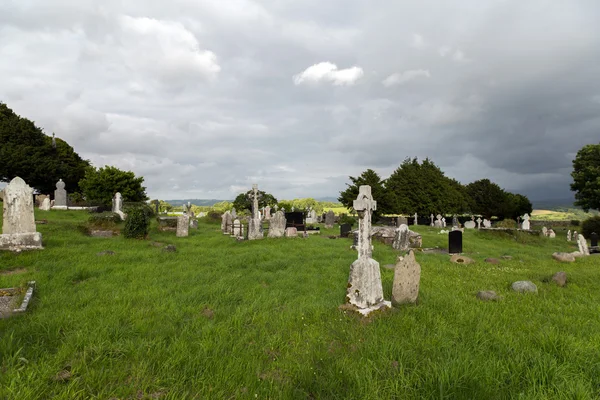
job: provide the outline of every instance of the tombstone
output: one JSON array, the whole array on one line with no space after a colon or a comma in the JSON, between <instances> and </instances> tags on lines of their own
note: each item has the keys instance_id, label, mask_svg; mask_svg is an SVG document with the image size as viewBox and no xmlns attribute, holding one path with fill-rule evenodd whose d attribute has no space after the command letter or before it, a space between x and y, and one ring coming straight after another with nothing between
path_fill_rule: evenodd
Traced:
<instances>
[{"instance_id":1,"label":"tombstone","mask_svg":"<svg viewBox=\"0 0 600 400\"><path fill-rule=\"evenodd\" d=\"M541 232L541 236L545 236L544 237L548 236L548 229L544 226L543 225Z\"/></svg>"},{"instance_id":2,"label":"tombstone","mask_svg":"<svg viewBox=\"0 0 600 400\"><path fill-rule=\"evenodd\" d=\"M67 208L67 192L65 189L65 183L61 180L63 179L59 179L59 180L56 184L56 189L54 193L55 195L54 199L55 201L54 208Z\"/></svg>"},{"instance_id":3,"label":"tombstone","mask_svg":"<svg viewBox=\"0 0 600 400\"><path fill-rule=\"evenodd\" d=\"M418 214L416 213L415 212L414 217L413 225L416 225L414 226L418 225Z\"/></svg>"},{"instance_id":4,"label":"tombstone","mask_svg":"<svg viewBox=\"0 0 600 400\"><path fill-rule=\"evenodd\" d=\"M437 214L436 217L436 221L434 223L434 227L438 228L442 228L443 227L442 216L439 214Z\"/></svg>"},{"instance_id":5,"label":"tombstone","mask_svg":"<svg viewBox=\"0 0 600 400\"><path fill-rule=\"evenodd\" d=\"M334 224L334 218L335 216L333 211L331 210L330 210L326 213L325 218L325 227L328 228L332 228Z\"/></svg>"},{"instance_id":6,"label":"tombstone","mask_svg":"<svg viewBox=\"0 0 600 400\"><path fill-rule=\"evenodd\" d=\"M261 196L258 190L258 185L253 183L252 192L249 196L252 201L252 217L249 222L248 227L248 240L255 240L263 238L262 221L259 210L258 205L259 199Z\"/></svg>"},{"instance_id":7,"label":"tombstone","mask_svg":"<svg viewBox=\"0 0 600 400\"><path fill-rule=\"evenodd\" d=\"M551 238L555 238L556 236L555 231L554 233L553 229L549 229L547 235L548 233L548 237Z\"/></svg>"},{"instance_id":8,"label":"tombstone","mask_svg":"<svg viewBox=\"0 0 600 400\"><path fill-rule=\"evenodd\" d=\"M179 237L187 237L189 234L190 217L186 214L182 214L184 215L179 215L177 218L177 227L176 236Z\"/></svg>"},{"instance_id":9,"label":"tombstone","mask_svg":"<svg viewBox=\"0 0 600 400\"><path fill-rule=\"evenodd\" d=\"M232 235L236 237L244 237L244 230L243 225L240 221L240 220L236 218L233 222L233 226Z\"/></svg>"},{"instance_id":10,"label":"tombstone","mask_svg":"<svg viewBox=\"0 0 600 400\"><path fill-rule=\"evenodd\" d=\"M442 218L442 225L444 228L448 225L446 223L446 219L444 218Z\"/></svg>"},{"instance_id":11,"label":"tombstone","mask_svg":"<svg viewBox=\"0 0 600 400\"><path fill-rule=\"evenodd\" d=\"M37 233L35 221L34 212L33 189L29 186L19 177L15 177L3 190L3 210L2 233L0 236L0 250L8 250L17 251L42 248L42 238L41 233Z\"/></svg>"},{"instance_id":12,"label":"tombstone","mask_svg":"<svg viewBox=\"0 0 600 400\"><path fill-rule=\"evenodd\" d=\"M590 234L590 238L591 244L590 242L591 247L598 247L598 234L594 232Z\"/></svg>"},{"instance_id":13,"label":"tombstone","mask_svg":"<svg viewBox=\"0 0 600 400\"><path fill-rule=\"evenodd\" d=\"M114 196L112 202L112 212L118 214L123 220L126 218L126 214L123 211L123 203L122 196L118 191Z\"/></svg>"},{"instance_id":14,"label":"tombstone","mask_svg":"<svg viewBox=\"0 0 600 400\"><path fill-rule=\"evenodd\" d=\"M573 235L573 239L574 241L578 241L578 236L579 236L577 231L574 231Z\"/></svg>"},{"instance_id":15,"label":"tombstone","mask_svg":"<svg viewBox=\"0 0 600 400\"><path fill-rule=\"evenodd\" d=\"M455 227L460 227L460 225L458 219L456 215L453 215L452 220L452 226Z\"/></svg>"},{"instance_id":16,"label":"tombstone","mask_svg":"<svg viewBox=\"0 0 600 400\"><path fill-rule=\"evenodd\" d=\"M297 228L293 227L289 227L285 229L285 237L297 237L298 235Z\"/></svg>"},{"instance_id":17,"label":"tombstone","mask_svg":"<svg viewBox=\"0 0 600 400\"><path fill-rule=\"evenodd\" d=\"M434 216L432 213L430 216L431 221L430 226L433 227L434 227Z\"/></svg>"},{"instance_id":18,"label":"tombstone","mask_svg":"<svg viewBox=\"0 0 600 400\"><path fill-rule=\"evenodd\" d=\"M391 307L391 303L383 299L383 289L381 279L379 263L371 258L372 254L371 235L371 223L372 213L376 208L376 203L371 194L371 187L367 185L362 185L359 189L359 193L356 200L353 201L353 208L358 212L359 218L358 241L357 247L358 251L358 259L351 264L347 288L346 301L356 307L358 312L365 316L372 311L387 307Z\"/></svg>"},{"instance_id":19,"label":"tombstone","mask_svg":"<svg viewBox=\"0 0 600 400\"><path fill-rule=\"evenodd\" d=\"M584 255L589 256L590 254L587 244L587 242L583 234L579 234L578 237L577 242L578 240L579 253L583 254Z\"/></svg>"},{"instance_id":20,"label":"tombstone","mask_svg":"<svg viewBox=\"0 0 600 400\"><path fill-rule=\"evenodd\" d=\"M482 221L480 217L478 217L477 221L476 219L477 225L477 229L481 229L481 225Z\"/></svg>"},{"instance_id":21,"label":"tombstone","mask_svg":"<svg viewBox=\"0 0 600 400\"><path fill-rule=\"evenodd\" d=\"M47 197L43 199L42 203L39 208L41 210L46 211L50 211L51 207L50 202L50 198Z\"/></svg>"},{"instance_id":22,"label":"tombstone","mask_svg":"<svg viewBox=\"0 0 600 400\"><path fill-rule=\"evenodd\" d=\"M484 228L491 228L491 221L489 220L484 218L483 223Z\"/></svg>"},{"instance_id":23,"label":"tombstone","mask_svg":"<svg viewBox=\"0 0 600 400\"><path fill-rule=\"evenodd\" d=\"M343 238L347 238L349 235L352 229L352 227L350 224L346 223L341 225L340 226L340 237Z\"/></svg>"},{"instance_id":24,"label":"tombstone","mask_svg":"<svg viewBox=\"0 0 600 400\"><path fill-rule=\"evenodd\" d=\"M309 209L307 218L306 219L306 223L309 224L313 224L318 222L317 218L316 211L311 208L312 209Z\"/></svg>"},{"instance_id":25,"label":"tombstone","mask_svg":"<svg viewBox=\"0 0 600 400\"><path fill-rule=\"evenodd\" d=\"M568 230L567 235L567 240L569 243L572 239L572 235L571 230Z\"/></svg>"},{"instance_id":26,"label":"tombstone","mask_svg":"<svg viewBox=\"0 0 600 400\"><path fill-rule=\"evenodd\" d=\"M529 220L530 218L528 214L527 213L523 215L522 230L530 230L530 224Z\"/></svg>"},{"instance_id":27,"label":"tombstone","mask_svg":"<svg viewBox=\"0 0 600 400\"><path fill-rule=\"evenodd\" d=\"M35 201L34 205L38 207L40 209L44 200L44 199L48 198L50 201L50 197L49 195L39 194L40 195L35 195Z\"/></svg>"},{"instance_id":28,"label":"tombstone","mask_svg":"<svg viewBox=\"0 0 600 400\"><path fill-rule=\"evenodd\" d=\"M396 223L398 227L404 224L404 225L408 225L408 220L407 218L403 216L399 216L397 219L397 223Z\"/></svg>"},{"instance_id":29,"label":"tombstone","mask_svg":"<svg viewBox=\"0 0 600 400\"><path fill-rule=\"evenodd\" d=\"M267 205L264 209L264 219L266 220L270 220L271 218L271 207Z\"/></svg>"},{"instance_id":30,"label":"tombstone","mask_svg":"<svg viewBox=\"0 0 600 400\"><path fill-rule=\"evenodd\" d=\"M464 224L464 228L469 229L474 229L476 226L476 224L474 220L474 216L472 216L470 221L466 221Z\"/></svg>"},{"instance_id":31,"label":"tombstone","mask_svg":"<svg viewBox=\"0 0 600 400\"><path fill-rule=\"evenodd\" d=\"M395 231L395 237L392 243L392 248L402 251L406 251L409 249L410 245L409 239L410 233L409 227L405 224L401 224Z\"/></svg>"},{"instance_id":32,"label":"tombstone","mask_svg":"<svg viewBox=\"0 0 600 400\"><path fill-rule=\"evenodd\" d=\"M459 230L455 230L450 232L449 232L448 236L449 246L449 254L458 254L462 253L462 232Z\"/></svg>"},{"instance_id":33,"label":"tombstone","mask_svg":"<svg viewBox=\"0 0 600 400\"><path fill-rule=\"evenodd\" d=\"M421 268L415 258L414 252L411 249L405 257L399 257L394 269L394 274L392 296L392 304L397 305L416 303L418 296L421 272Z\"/></svg>"},{"instance_id":34,"label":"tombstone","mask_svg":"<svg viewBox=\"0 0 600 400\"><path fill-rule=\"evenodd\" d=\"M230 213L232 217L232 219L236 219L237 217L237 213L235 207L233 207Z\"/></svg>"},{"instance_id":35,"label":"tombstone","mask_svg":"<svg viewBox=\"0 0 600 400\"><path fill-rule=\"evenodd\" d=\"M195 217L195 215L193 211L190 211L189 214L190 219L189 223L189 227L193 229L198 229L198 221Z\"/></svg>"},{"instance_id":36,"label":"tombstone","mask_svg":"<svg viewBox=\"0 0 600 400\"><path fill-rule=\"evenodd\" d=\"M222 216L222 220L221 227L222 233L226 235L230 235L232 232L232 222L233 220L232 215L230 211L226 211Z\"/></svg>"},{"instance_id":37,"label":"tombstone","mask_svg":"<svg viewBox=\"0 0 600 400\"><path fill-rule=\"evenodd\" d=\"M269 223L268 238L274 238L283 237L286 227L286 220L285 215L283 211L276 211L270 220Z\"/></svg>"}]
</instances>

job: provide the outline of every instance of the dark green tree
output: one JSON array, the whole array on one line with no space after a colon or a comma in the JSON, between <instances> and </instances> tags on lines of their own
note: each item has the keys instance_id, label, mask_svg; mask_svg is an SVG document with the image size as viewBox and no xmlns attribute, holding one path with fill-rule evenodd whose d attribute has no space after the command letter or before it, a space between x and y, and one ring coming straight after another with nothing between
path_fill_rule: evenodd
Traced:
<instances>
[{"instance_id":1,"label":"dark green tree","mask_svg":"<svg viewBox=\"0 0 600 400\"><path fill-rule=\"evenodd\" d=\"M373 169L367 169L366 171L362 172L360 176L356 177L349 176L351 183L347 183L347 188L339 194L338 200L342 205L349 209L353 208L353 201L356 200L359 191L359 187L363 185L368 185L371 187L371 191L373 198L377 203L377 210L372 213L375 217L389 212L388 207L387 194L385 188L385 182Z\"/></svg>"},{"instance_id":2,"label":"dark green tree","mask_svg":"<svg viewBox=\"0 0 600 400\"><path fill-rule=\"evenodd\" d=\"M591 209L600 210L600 144L591 144L585 146L578 151L573 163L573 171L571 175L574 181L570 186L571 190L575 192L575 205L581 207L586 213Z\"/></svg>"},{"instance_id":3,"label":"dark green tree","mask_svg":"<svg viewBox=\"0 0 600 400\"><path fill-rule=\"evenodd\" d=\"M78 183L86 200L98 202L104 205L109 206L115 193L120 192L125 202L141 202L147 200L146 189L143 185L144 177L136 177L134 173L130 171L124 171L112 166L106 166L102 168L89 167L86 171L85 177Z\"/></svg>"},{"instance_id":4,"label":"dark green tree","mask_svg":"<svg viewBox=\"0 0 600 400\"><path fill-rule=\"evenodd\" d=\"M531 214L533 210L532 204L529 199L525 196L520 194L515 194L508 192L506 192L505 204L502 215L498 216L503 219L508 218L515 220L526 213Z\"/></svg>"},{"instance_id":5,"label":"dark green tree","mask_svg":"<svg viewBox=\"0 0 600 400\"><path fill-rule=\"evenodd\" d=\"M466 185L466 191L472 200L472 206L471 210L473 213L481 215L485 218L490 219L492 216L503 217L509 207L508 208L509 199L507 199L507 193L498 185L492 182L488 179L482 179Z\"/></svg>"},{"instance_id":6,"label":"dark green tree","mask_svg":"<svg viewBox=\"0 0 600 400\"><path fill-rule=\"evenodd\" d=\"M385 188L387 192L390 213L411 214L416 212L420 215L426 215L440 213L461 213L470 209L470 199L465 193L462 185L456 180L446 177L439 167L427 158L420 163L417 158L407 158L391 175L385 182Z\"/></svg>"},{"instance_id":7,"label":"dark green tree","mask_svg":"<svg viewBox=\"0 0 600 400\"><path fill-rule=\"evenodd\" d=\"M33 122L14 113L6 104L0 103L0 181L9 181L18 175L29 185L41 193L52 194L56 188L55 184L60 178L65 182L67 191L75 193L79 181L84 177L89 161L82 159L65 141L56 138L53 146L53 138L46 135Z\"/></svg>"},{"instance_id":8,"label":"dark green tree","mask_svg":"<svg viewBox=\"0 0 600 400\"><path fill-rule=\"evenodd\" d=\"M252 207L252 202L249 197L252 193L252 190L247 191L249 192L239 194L235 199L233 203L233 207L238 211L242 211L244 210L251 211ZM278 203L276 198L272 195L263 191L258 190L259 199L258 203L260 209L267 206L273 207Z\"/></svg>"}]
</instances>

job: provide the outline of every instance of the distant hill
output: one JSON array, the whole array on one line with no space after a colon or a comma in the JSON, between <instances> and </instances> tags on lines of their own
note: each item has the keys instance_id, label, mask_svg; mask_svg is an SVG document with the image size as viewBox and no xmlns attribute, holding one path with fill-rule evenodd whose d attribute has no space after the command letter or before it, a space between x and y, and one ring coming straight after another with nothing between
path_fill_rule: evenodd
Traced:
<instances>
[{"instance_id":1,"label":"distant hill","mask_svg":"<svg viewBox=\"0 0 600 400\"><path fill-rule=\"evenodd\" d=\"M575 199L571 198L562 198L560 199L552 199L532 200L533 209L551 210L562 209L569 209L578 208L573 205Z\"/></svg>"},{"instance_id":2,"label":"distant hill","mask_svg":"<svg viewBox=\"0 0 600 400\"><path fill-rule=\"evenodd\" d=\"M164 200L168 203L175 207L180 206L189 202L193 205L200 206L212 206L217 203L224 201L228 201L233 202L233 200L206 199L178 199L176 200Z\"/></svg>"}]
</instances>

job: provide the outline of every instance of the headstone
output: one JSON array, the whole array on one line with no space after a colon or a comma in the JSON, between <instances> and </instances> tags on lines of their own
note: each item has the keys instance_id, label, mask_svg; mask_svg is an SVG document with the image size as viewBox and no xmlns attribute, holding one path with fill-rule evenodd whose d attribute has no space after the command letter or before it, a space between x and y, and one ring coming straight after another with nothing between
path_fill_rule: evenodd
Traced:
<instances>
[{"instance_id":1,"label":"headstone","mask_svg":"<svg viewBox=\"0 0 600 400\"><path fill-rule=\"evenodd\" d=\"M436 217L436 221L434 223L434 227L438 228L442 228L443 227L442 216L439 214L437 214Z\"/></svg>"},{"instance_id":2,"label":"headstone","mask_svg":"<svg viewBox=\"0 0 600 400\"><path fill-rule=\"evenodd\" d=\"M567 241L569 241L569 243L572 239L572 235L571 230L568 230L567 235Z\"/></svg>"},{"instance_id":3,"label":"headstone","mask_svg":"<svg viewBox=\"0 0 600 400\"><path fill-rule=\"evenodd\" d=\"M430 216L431 221L430 226L433 227L434 227L434 216L432 213Z\"/></svg>"},{"instance_id":4,"label":"headstone","mask_svg":"<svg viewBox=\"0 0 600 400\"><path fill-rule=\"evenodd\" d=\"M276 211L270 220L269 223L268 237L271 238L283 237L286 227L286 220L285 215L283 211Z\"/></svg>"},{"instance_id":5,"label":"headstone","mask_svg":"<svg viewBox=\"0 0 600 400\"><path fill-rule=\"evenodd\" d=\"M221 227L222 233L226 235L230 235L232 232L233 226L232 228L233 222L233 220L232 215L230 211L226 211L222 216L222 220Z\"/></svg>"},{"instance_id":6,"label":"headstone","mask_svg":"<svg viewBox=\"0 0 600 400\"><path fill-rule=\"evenodd\" d=\"M598 234L594 232L590 234L590 242L591 247L598 247Z\"/></svg>"},{"instance_id":7,"label":"headstone","mask_svg":"<svg viewBox=\"0 0 600 400\"><path fill-rule=\"evenodd\" d=\"M529 220L530 218L528 214L527 213L521 218L523 219L522 226L522 230L530 230L530 224Z\"/></svg>"},{"instance_id":8,"label":"headstone","mask_svg":"<svg viewBox=\"0 0 600 400\"><path fill-rule=\"evenodd\" d=\"M395 237L392 243L392 247L397 250L404 251L409 250L410 246L409 238L410 234L409 228L406 224L401 224L395 231Z\"/></svg>"},{"instance_id":9,"label":"headstone","mask_svg":"<svg viewBox=\"0 0 600 400\"><path fill-rule=\"evenodd\" d=\"M396 227L397 225L398 227L404 224L404 225L408 225L408 220L407 218L403 216L399 216L397 219Z\"/></svg>"},{"instance_id":10,"label":"headstone","mask_svg":"<svg viewBox=\"0 0 600 400\"><path fill-rule=\"evenodd\" d=\"M258 206L259 199L260 195L258 191L258 185L254 184L252 188L252 192L249 196L252 201L252 217L249 222L248 227L248 240L255 240L263 238L262 220Z\"/></svg>"},{"instance_id":11,"label":"headstone","mask_svg":"<svg viewBox=\"0 0 600 400\"><path fill-rule=\"evenodd\" d=\"M34 205L38 207L39 208L41 208L42 204L44 199L47 198L50 200L50 196L48 195L38 194L40 195L35 195L35 201Z\"/></svg>"},{"instance_id":12,"label":"headstone","mask_svg":"<svg viewBox=\"0 0 600 400\"><path fill-rule=\"evenodd\" d=\"M318 222L317 217L316 211L310 208L307 214L306 223L309 224L314 224Z\"/></svg>"},{"instance_id":13,"label":"headstone","mask_svg":"<svg viewBox=\"0 0 600 400\"><path fill-rule=\"evenodd\" d=\"M126 214L123 211L123 202L122 198L121 193L117 192L114 196L112 202L112 212L118 214L123 220L126 218Z\"/></svg>"},{"instance_id":14,"label":"headstone","mask_svg":"<svg viewBox=\"0 0 600 400\"><path fill-rule=\"evenodd\" d=\"M484 228L491 228L491 221L489 220L484 218L483 223Z\"/></svg>"},{"instance_id":15,"label":"headstone","mask_svg":"<svg viewBox=\"0 0 600 400\"><path fill-rule=\"evenodd\" d=\"M189 230L190 220L189 215L185 214L177 216L177 227L176 236L179 237L187 237L189 234Z\"/></svg>"},{"instance_id":16,"label":"headstone","mask_svg":"<svg viewBox=\"0 0 600 400\"><path fill-rule=\"evenodd\" d=\"M236 218L233 222L233 231L232 235L236 237L244 237L244 232L243 225L240 221L240 220Z\"/></svg>"},{"instance_id":17,"label":"headstone","mask_svg":"<svg viewBox=\"0 0 600 400\"><path fill-rule=\"evenodd\" d=\"M547 233L548 237L551 238L555 238L556 236L555 231L554 233L553 229L549 229Z\"/></svg>"},{"instance_id":18,"label":"headstone","mask_svg":"<svg viewBox=\"0 0 600 400\"><path fill-rule=\"evenodd\" d=\"M298 235L297 228L293 227L289 227L285 229L285 237L297 237Z\"/></svg>"},{"instance_id":19,"label":"headstone","mask_svg":"<svg viewBox=\"0 0 600 400\"><path fill-rule=\"evenodd\" d=\"M36 227L34 215L33 189L26 184L20 177L15 177L3 190L3 212L2 233L0 236L0 250L10 250L17 251L31 249L42 249L42 235L36 231Z\"/></svg>"},{"instance_id":20,"label":"headstone","mask_svg":"<svg viewBox=\"0 0 600 400\"><path fill-rule=\"evenodd\" d=\"M384 300L379 263L371 258L372 253L371 236L371 223L372 213L376 208L376 203L371 194L371 187L367 185L363 185L359 187L359 193L356 200L353 201L353 208L358 212L359 218L358 241L357 247L358 251L358 259L351 265L346 298L347 302L356 307L358 312L366 316L372 311L391 306L390 302Z\"/></svg>"},{"instance_id":21,"label":"headstone","mask_svg":"<svg viewBox=\"0 0 600 400\"><path fill-rule=\"evenodd\" d=\"M416 213L415 212L414 217L413 225L416 225L414 226L418 225L418 214Z\"/></svg>"},{"instance_id":22,"label":"headstone","mask_svg":"<svg viewBox=\"0 0 600 400\"><path fill-rule=\"evenodd\" d=\"M480 229L481 229L481 225L482 221L480 217L478 217L477 221L476 219L477 224L477 228Z\"/></svg>"},{"instance_id":23,"label":"headstone","mask_svg":"<svg viewBox=\"0 0 600 400\"><path fill-rule=\"evenodd\" d=\"M195 215L193 211L190 211L189 214L189 227L193 229L198 229L198 221L195 217Z\"/></svg>"},{"instance_id":24,"label":"headstone","mask_svg":"<svg viewBox=\"0 0 600 400\"><path fill-rule=\"evenodd\" d=\"M50 211L51 207L50 202L50 198L46 197L47 198L44 198L40 207L39 206L40 210L46 211Z\"/></svg>"},{"instance_id":25,"label":"headstone","mask_svg":"<svg viewBox=\"0 0 600 400\"><path fill-rule=\"evenodd\" d=\"M574 231L573 235L573 239L574 241L578 241L578 232L576 231Z\"/></svg>"},{"instance_id":26,"label":"headstone","mask_svg":"<svg viewBox=\"0 0 600 400\"><path fill-rule=\"evenodd\" d=\"M271 207L267 205L264 210L264 219L266 220L270 220L271 218Z\"/></svg>"},{"instance_id":27,"label":"headstone","mask_svg":"<svg viewBox=\"0 0 600 400\"><path fill-rule=\"evenodd\" d=\"M347 224L344 224L340 225L340 237L345 238L347 238L349 235L352 229L352 227L351 225L346 223Z\"/></svg>"},{"instance_id":28,"label":"headstone","mask_svg":"<svg viewBox=\"0 0 600 400\"><path fill-rule=\"evenodd\" d=\"M458 254L462 253L462 233L460 230L457 230L449 232L448 236L449 244L449 254Z\"/></svg>"},{"instance_id":29,"label":"headstone","mask_svg":"<svg viewBox=\"0 0 600 400\"><path fill-rule=\"evenodd\" d=\"M544 226L543 228L542 226L541 235L542 236L548 236L548 229Z\"/></svg>"},{"instance_id":30,"label":"headstone","mask_svg":"<svg viewBox=\"0 0 600 400\"><path fill-rule=\"evenodd\" d=\"M453 215L452 222L452 226L455 227L460 227L459 224L458 219L456 215Z\"/></svg>"},{"instance_id":31,"label":"headstone","mask_svg":"<svg viewBox=\"0 0 600 400\"><path fill-rule=\"evenodd\" d=\"M55 202L54 207L57 208L66 208L67 206L67 192L65 189L65 183L61 180L63 179L58 179L60 180L56 183L55 198L54 197Z\"/></svg>"},{"instance_id":32,"label":"headstone","mask_svg":"<svg viewBox=\"0 0 600 400\"><path fill-rule=\"evenodd\" d=\"M474 216L472 216L470 221L466 221L464 224L464 228L469 229L474 229L476 226L476 224L474 220Z\"/></svg>"},{"instance_id":33,"label":"headstone","mask_svg":"<svg viewBox=\"0 0 600 400\"><path fill-rule=\"evenodd\" d=\"M331 210L330 210L326 213L325 218L325 227L328 228L332 228L334 224L334 219L335 215L333 211Z\"/></svg>"},{"instance_id":34,"label":"headstone","mask_svg":"<svg viewBox=\"0 0 600 400\"><path fill-rule=\"evenodd\" d=\"M415 257L414 253L411 249L405 257L398 257L398 262L396 263L394 275L392 297L392 304L397 305L408 304L412 304L416 302L418 297L421 272L421 268Z\"/></svg>"},{"instance_id":35,"label":"headstone","mask_svg":"<svg viewBox=\"0 0 600 400\"><path fill-rule=\"evenodd\" d=\"M446 219L444 218L442 218L442 225L444 228L448 225L446 223Z\"/></svg>"},{"instance_id":36,"label":"headstone","mask_svg":"<svg viewBox=\"0 0 600 400\"><path fill-rule=\"evenodd\" d=\"M590 255L589 249L587 245L587 242L583 234L579 234L577 239L578 243L579 253L586 256Z\"/></svg>"}]
</instances>

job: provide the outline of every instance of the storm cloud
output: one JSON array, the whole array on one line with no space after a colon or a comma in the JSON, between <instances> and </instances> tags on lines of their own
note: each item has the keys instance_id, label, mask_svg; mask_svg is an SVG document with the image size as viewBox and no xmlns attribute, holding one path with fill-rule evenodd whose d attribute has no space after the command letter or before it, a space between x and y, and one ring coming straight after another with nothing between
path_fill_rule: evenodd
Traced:
<instances>
[{"instance_id":1,"label":"storm cloud","mask_svg":"<svg viewBox=\"0 0 600 400\"><path fill-rule=\"evenodd\" d=\"M132 1L3 0L0 5L0 101L68 143L96 166L113 165L143 175L151 198L231 198L255 184L279 198L336 196L349 179L370 167L386 177L407 157L431 158L448 175L464 183L483 178L535 199L568 197L572 158L583 145L600 142L600 4L595 0L560 2L533 0L368 2L361 0L283 2L272 0L212 0Z\"/></svg>"}]
</instances>

